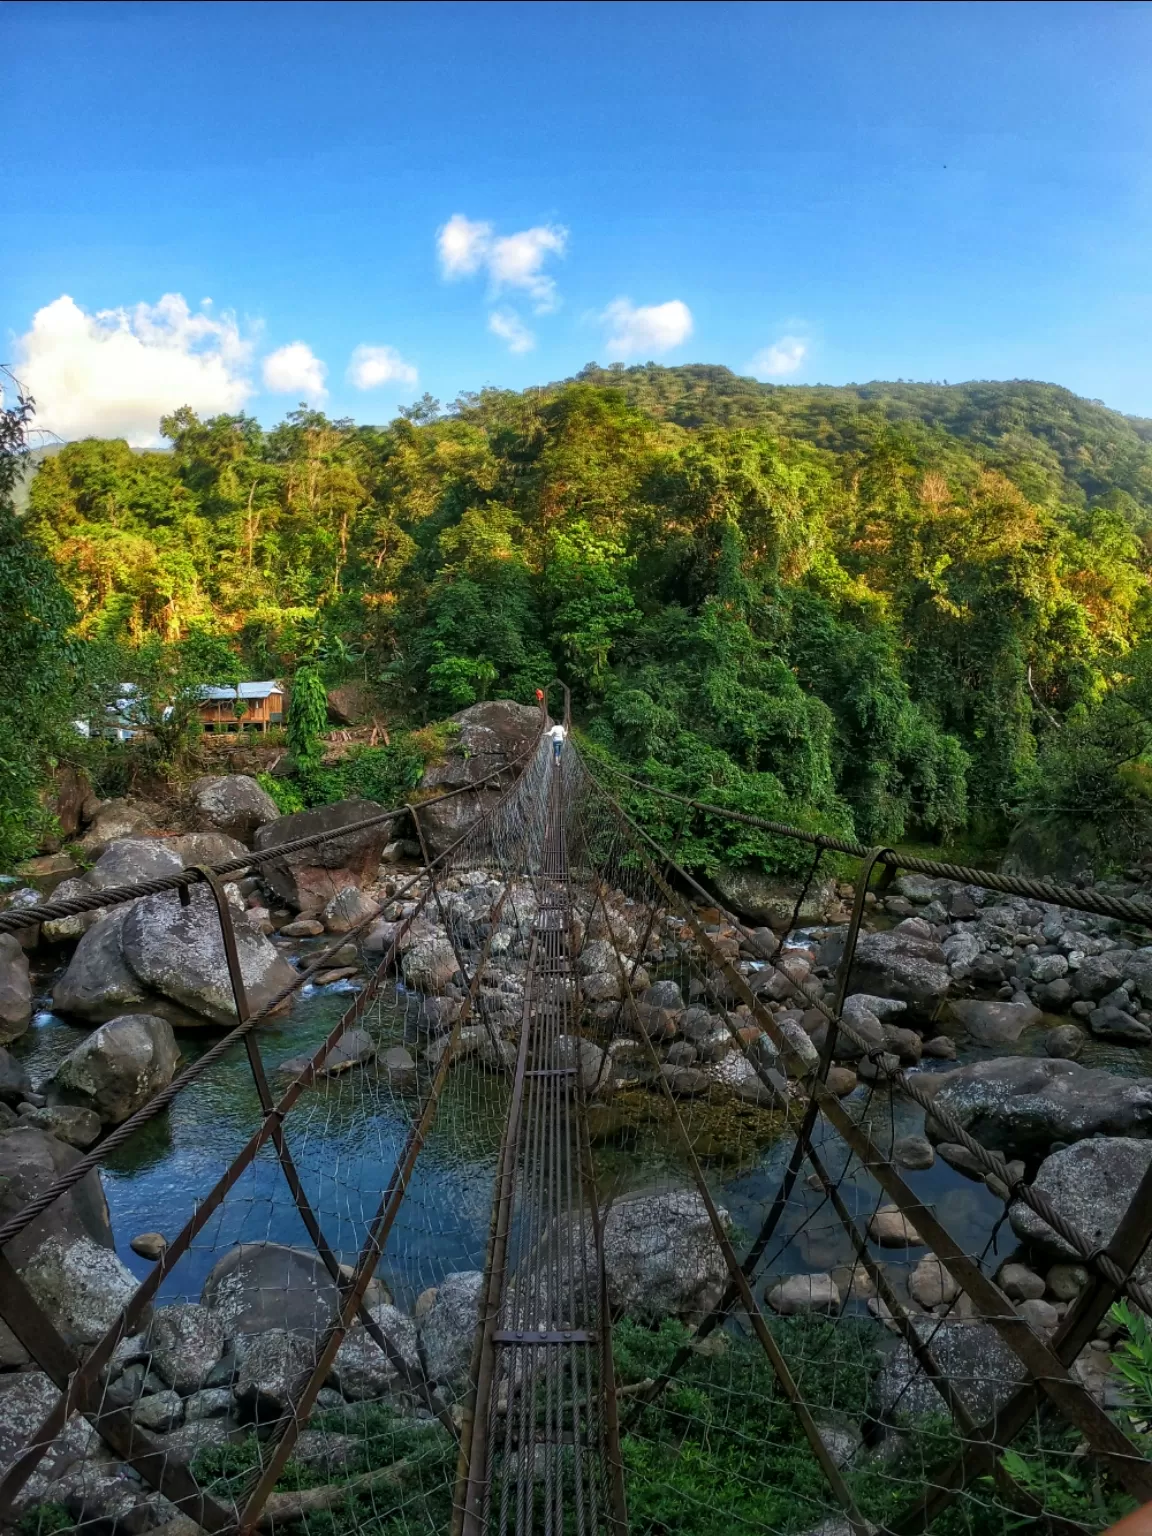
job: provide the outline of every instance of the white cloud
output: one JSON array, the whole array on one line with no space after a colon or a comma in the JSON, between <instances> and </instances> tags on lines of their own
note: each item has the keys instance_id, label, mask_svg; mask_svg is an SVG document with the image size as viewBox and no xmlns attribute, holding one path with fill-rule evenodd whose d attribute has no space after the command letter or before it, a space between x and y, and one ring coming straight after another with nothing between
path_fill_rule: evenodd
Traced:
<instances>
[{"instance_id":1,"label":"white cloud","mask_svg":"<svg viewBox=\"0 0 1152 1536\"><path fill-rule=\"evenodd\" d=\"M17 341L17 374L37 404L37 425L68 440L88 436L123 436L135 447L159 444L159 417L185 404L204 415L239 411L254 392L249 372L253 343L242 336L234 316L192 312L181 294L166 294L156 303L87 313L66 294L36 312L30 329Z\"/></svg>"},{"instance_id":2,"label":"white cloud","mask_svg":"<svg viewBox=\"0 0 1152 1536\"><path fill-rule=\"evenodd\" d=\"M693 319L688 306L678 299L658 305L636 307L626 298L618 298L609 305L600 318L610 329L605 348L610 359L620 360L639 355L652 357L681 345L693 332Z\"/></svg>"},{"instance_id":3,"label":"white cloud","mask_svg":"<svg viewBox=\"0 0 1152 1536\"><path fill-rule=\"evenodd\" d=\"M491 312L489 317L488 328L490 332L507 342L509 351L515 354L521 354L532 350L535 345L535 336L512 310L502 309Z\"/></svg>"},{"instance_id":4,"label":"white cloud","mask_svg":"<svg viewBox=\"0 0 1152 1536\"><path fill-rule=\"evenodd\" d=\"M784 376L794 373L802 366L810 350L808 340L796 335L784 335L772 344L760 350L753 358L748 366L751 374L759 379Z\"/></svg>"},{"instance_id":5,"label":"white cloud","mask_svg":"<svg viewBox=\"0 0 1152 1536\"><path fill-rule=\"evenodd\" d=\"M405 361L393 347L361 344L353 351L348 372L348 379L358 389L369 390L391 382L415 385L419 374L415 366Z\"/></svg>"},{"instance_id":6,"label":"white cloud","mask_svg":"<svg viewBox=\"0 0 1152 1536\"><path fill-rule=\"evenodd\" d=\"M299 340L279 348L264 358L262 370L264 387L272 393L292 394L310 402L319 403L327 397L325 382L327 367L312 351L308 345Z\"/></svg>"},{"instance_id":7,"label":"white cloud","mask_svg":"<svg viewBox=\"0 0 1152 1536\"><path fill-rule=\"evenodd\" d=\"M449 279L470 275L478 271L490 248L492 233L491 223L470 221L463 214L456 214L438 231L437 242L443 277Z\"/></svg>"},{"instance_id":8,"label":"white cloud","mask_svg":"<svg viewBox=\"0 0 1152 1536\"><path fill-rule=\"evenodd\" d=\"M438 232L438 248L442 274L448 280L475 274L483 269L488 275L493 297L508 289L522 290L530 297L537 313L549 313L557 307L556 281L542 270L549 257L564 255L569 232L559 225L541 225L505 236L495 237L491 222L471 221L461 214L455 214Z\"/></svg>"}]
</instances>

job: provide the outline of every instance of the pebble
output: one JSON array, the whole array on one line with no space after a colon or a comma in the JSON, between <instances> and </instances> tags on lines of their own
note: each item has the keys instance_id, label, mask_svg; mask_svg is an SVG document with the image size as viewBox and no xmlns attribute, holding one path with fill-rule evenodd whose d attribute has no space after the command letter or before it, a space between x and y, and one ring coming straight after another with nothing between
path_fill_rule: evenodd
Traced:
<instances>
[{"instance_id":1,"label":"pebble","mask_svg":"<svg viewBox=\"0 0 1152 1536\"><path fill-rule=\"evenodd\" d=\"M153 1261L157 1261L164 1256L167 1246L167 1241L162 1234L155 1232L145 1232L137 1235L130 1240L130 1249L141 1257Z\"/></svg>"}]
</instances>

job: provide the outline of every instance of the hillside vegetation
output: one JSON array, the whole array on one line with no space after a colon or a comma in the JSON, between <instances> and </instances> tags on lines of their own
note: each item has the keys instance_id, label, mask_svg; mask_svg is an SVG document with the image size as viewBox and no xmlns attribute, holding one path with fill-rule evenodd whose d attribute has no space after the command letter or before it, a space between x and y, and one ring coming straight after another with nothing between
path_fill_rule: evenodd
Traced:
<instances>
[{"instance_id":1,"label":"hillside vegetation","mask_svg":"<svg viewBox=\"0 0 1152 1536\"><path fill-rule=\"evenodd\" d=\"M291 677L303 665L332 683L354 675L371 685L389 722L416 726L489 696L525 699L557 673L573 685L575 712L594 746L676 788L872 841L1000 842L1022 822L1048 847L1105 864L1132 860L1148 842L1150 720L1149 551L1152 546L1152 426L1039 382L773 388L711 366L649 366L584 370L576 379L519 394L489 390L442 410L427 397L386 427L360 426L301 408L270 432L244 416L202 420L183 409L161 423L171 451L137 453L118 440L73 442L39 465L22 518L8 517L8 546L23 545L20 592L58 580L69 619L53 619L61 642L10 675L29 688L40 668L67 669L75 697L117 680L226 672ZM24 757L68 750L64 735L36 731ZM783 866L798 855L764 843L735 850ZM718 844L688 850L701 868L721 857ZM27 772L6 773L11 800Z\"/></svg>"}]
</instances>

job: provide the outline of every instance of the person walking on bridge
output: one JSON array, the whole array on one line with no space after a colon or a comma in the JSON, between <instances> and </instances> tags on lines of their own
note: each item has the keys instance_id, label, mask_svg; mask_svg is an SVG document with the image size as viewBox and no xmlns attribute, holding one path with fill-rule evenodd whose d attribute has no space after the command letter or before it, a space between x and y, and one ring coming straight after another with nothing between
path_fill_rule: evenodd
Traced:
<instances>
[{"instance_id":1,"label":"person walking on bridge","mask_svg":"<svg viewBox=\"0 0 1152 1536\"><path fill-rule=\"evenodd\" d=\"M562 748L566 735L565 727L558 723L552 726L548 733L553 745L553 761L558 764L560 760Z\"/></svg>"}]
</instances>

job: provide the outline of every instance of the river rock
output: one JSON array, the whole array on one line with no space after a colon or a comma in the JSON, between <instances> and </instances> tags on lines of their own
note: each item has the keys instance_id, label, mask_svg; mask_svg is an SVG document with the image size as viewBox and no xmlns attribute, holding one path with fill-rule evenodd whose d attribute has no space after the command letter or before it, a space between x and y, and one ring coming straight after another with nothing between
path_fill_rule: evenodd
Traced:
<instances>
[{"instance_id":1,"label":"river rock","mask_svg":"<svg viewBox=\"0 0 1152 1536\"><path fill-rule=\"evenodd\" d=\"M1060 1301L1070 1302L1076 1299L1090 1281L1091 1276L1088 1270L1080 1264L1058 1263L1049 1268L1046 1275L1047 1290Z\"/></svg>"},{"instance_id":2,"label":"river rock","mask_svg":"<svg viewBox=\"0 0 1152 1536\"><path fill-rule=\"evenodd\" d=\"M276 804L254 779L246 775L235 774L222 776L206 776L194 781L189 788L195 815L203 830L221 832L249 846L260 828L277 820L280 814Z\"/></svg>"},{"instance_id":3,"label":"river rock","mask_svg":"<svg viewBox=\"0 0 1152 1536\"><path fill-rule=\"evenodd\" d=\"M895 1205L882 1205L872 1216L868 1225L868 1235L883 1247L906 1247L923 1245L923 1240L907 1217Z\"/></svg>"},{"instance_id":4,"label":"river rock","mask_svg":"<svg viewBox=\"0 0 1152 1536\"><path fill-rule=\"evenodd\" d=\"M751 867L723 867L716 871L712 882L723 903L747 921L767 925L776 932L783 932L790 925L800 888L767 876ZM814 881L807 892L798 917L798 924L805 925L822 922L826 911L835 899L835 884L832 879Z\"/></svg>"},{"instance_id":5,"label":"river rock","mask_svg":"<svg viewBox=\"0 0 1152 1536\"><path fill-rule=\"evenodd\" d=\"M338 934L349 932L380 912L379 903L371 899L358 886L349 886L338 892L324 908L321 914L321 919L326 930L331 933Z\"/></svg>"},{"instance_id":6,"label":"river rock","mask_svg":"<svg viewBox=\"0 0 1152 1536\"><path fill-rule=\"evenodd\" d=\"M838 1287L830 1274L819 1273L791 1276L774 1285L766 1294L766 1300L772 1309L783 1316L814 1313L836 1313L842 1301Z\"/></svg>"},{"instance_id":7,"label":"river rock","mask_svg":"<svg viewBox=\"0 0 1152 1536\"><path fill-rule=\"evenodd\" d=\"M26 1123L37 1126L80 1150L85 1150L95 1143L101 1133L101 1120L94 1110L70 1104L50 1104L36 1109L28 1105L22 1106L21 1120Z\"/></svg>"},{"instance_id":8,"label":"river rock","mask_svg":"<svg viewBox=\"0 0 1152 1536\"><path fill-rule=\"evenodd\" d=\"M897 1165L912 1170L924 1170L932 1167L935 1161L935 1154L931 1143L925 1136L913 1134L896 1139L892 1151L893 1158Z\"/></svg>"},{"instance_id":9,"label":"river rock","mask_svg":"<svg viewBox=\"0 0 1152 1536\"><path fill-rule=\"evenodd\" d=\"M593 1042L571 1035L559 1035L554 1041L551 1052L550 1065L558 1069L572 1069L579 1074L580 1082L585 1093L592 1094L599 1088L606 1075L606 1053Z\"/></svg>"},{"instance_id":10,"label":"river rock","mask_svg":"<svg viewBox=\"0 0 1152 1536\"><path fill-rule=\"evenodd\" d=\"M1132 1138L1099 1136L1078 1142L1046 1157L1038 1169L1033 1186L1048 1196L1062 1216L1072 1223L1095 1247L1107 1245L1152 1159L1152 1141ZM1021 1239L1033 1245L1050 1260L1075 1261L1080 1258L1024 1201L1014 1201L1008 1212L1012 1228ZM1146 1252L1136 1269L1136 1276L1146 1285L1152 1278L1152 1254Z\"/></svg>"},{"instance_id":11,"label":"river rock","mask_svg":"<svg viewBox=\"0 0 1152 1536\"><path fill-rule=\"evenodd\" d=\"M1116 988L1123 979L1123 967L1126 956L1122 951L1095 955L1087 954L1073 975L1073 987L1079 998L1097 1001Z\"/></svg>"},{"instance_id":12,"label":"river rock","mask_svg":"<svg viewBox=\"0 0 1152 1536\"><path fill-rule=\"evenodd\" d=\"M32 1015L32 993L28 962L23 949L15 936L5 933L0 935L0 1044L19 1038L27 1029Z\"/></svg>"},{"instance_id":13,"label":"river rock","mask_svg":"<svg viewBox=\"0 0 1152 1536\"><path fill-rule=\"evenodd\" d=\"M1058 1026L1047 1033L1044 1039L1044 1047L1047 1055L1058 1059L1077 1060L1082 1053L1085 1041L1085 1035L1077 1026L1070 1024Z\"/></svg>"},{"instance_id":14,"label":"river rock","mask_svg":"<svg viewBox=\"0 0 1152 1536\"><path fill-rule=\"evenodd\" d=\"M345 1031L324 1057L315 1074L317 1079L333 1076L366 1064L373 1060L376 1054L376 1043L367 1030L351 1028ZM290 1058L279 1064L277 1071L282 1074L295 1076L302 1072L311 1060L314 1052L308 1052Z\"/></svg>"},{"instance_id":15,"label":"river rock","mask_svg":"<svg viewBox=\"0 0 1152 1536\"><path fill-rule=\"evenodd\" d=\"M914 1319L912 1324L978 1423L989 1417L1011 1394L1024 1372L1018 1359L991 1325L976 1322L928 1319ZM876 1416L887 1421L946 1413L942 1398L917 1361L907 1343L901 1340L885 1361L874 1388Z\"/></svg>"},{"instance_id":16,"label":"river rock","mask_svg":"<svg viewBox=\"0 0 1152 1536\"><path fill-rule=\"evenodd\" d=\"M315 1364L315 1340L280 1326L255 1334L246 1334L237 1340L238 1374L232 1390L241 1422L266 1423L279 1419L291 1405L293 1393L309 1375Z\"/></svg>"},{"instance_id":17,"label":"river rock","mask_svg":"<svg viewBox=\"0 0 1152 1536\"><path fill-rule=\"evenodd\" d=\"M1039 1009L1031 1004L967 999L952 999L947 1006L947 1013L968 1035L977 1045L996 1046L1016 1043L1025 1028L1032 1027L1043 1021Z\"/></svg>"},{"instance_id":18,"label":"river rock","mask_svg":"<svg viewBox=\"0 0 1152 1536\"><path fill-rule=\"evenodd\" d=\"M21 1269L21 1275L32 1294L64 1334L78 1344L92 1344L100 1339L135 1292L138 1282L110 1247L103 1246L84 1234L69 1242L56 1237L45 1240Z\"/></svg>"},{"instance_id":19,"label":"river rock","mask_svg":"<svg viewBox=\"0 0 1152 1536\"><path fill-rule=\"evenodd\" d=\"M960 1286L940 1260L933 1254L928 1254L918 1262L909 1279L909 1292L913 1300L927 1310L952 1303L960 1293Z\"/></svg>"},{"instance_id":20,"label":"river rock","mask_svg":"<svg viewBox=\"0 0 1152 1536\"><path fill-rule=\"evenodd\" d=\"M21 1123L0 1138L0 1221L4 1221L76 1164L81 1154L44 1130ZM104 1248L113 1249L113 1236L98 1170L92 1169L79 1184L59 1197L22 1233L5 1247L5 1254L19 1270L43 1242L51 1238L66 1246L85 1237Z\"/></svg>"},{"instance_id":21,"label":"river rock","mask_svg":"<svg viewBox=\"0 0 1152 1536\"><path fill-rule=\"evenodd\" d=\"M306 915L320 912L337 892L350 886L361 887L374 881L382 852L395 821L378 819L384 810L378 803L363 799L348 799L269 821L257 829L253 845L259 852L271 852L296 839L321 833L331 834L326 840L263 865L263 878L282 900ZM341 832L344 828L375 818L375 825L353 832Z\"/></svg>"},{"instance_id":22,"label":"river rock","mask_svg":"<svg viewBox=\"0 0 1152 1536\"><path fill-rule=\"evenodd\" d=\"M1067 1060L1036 1057L1012 1057L969 1064L945 1075L934 1102L956 1116L967 1131L988 1148L1026 1159L1043 1158L1053 1141L1070 1142L1093 1136L1146 1135L1152 1122L1152 1078L1125 1078ZM927 1134L936 1142L949 1139L930 1113L926 1121Z\"/></svg>"},{"instance_id":23,"label":"river rock","mask_svg":"<svg viewBox=\"0 0 1152 1536\"><path fill-rule=\"evenodd\" d=\"M98 1023L137 1009L142 1010L157 1000L129 967L123 955L122 944L123 931L130 907L124 906L107 913L83 935L64 973L53 985L52 1002L54 1012Z\"/></svg>"},{"instance_id":24,"label":"river rock","mask_svg":"<svg viewBox=\"0 0 1152 1536\"><path fill-rule=\"evenodd\" d=\"M340 1297L318 1253L269 1242L241 1243L220 1257L204 1282L200 1302L215 1314L227 1336L258 1334L272 1328L285 1329L312 1339L322 1332L332 1316Z\"/></svg>"},{"instance_id":25,"label":"river rock","mask_svg":"<svg viewBox=\"0 0 1152 1536\"><path fill-rule=\"evenodd\" d=\"M939 1003L947 994L951 981L944 954L934 940L922 938L912 934L890 931L866 934L859 939L852 969L851 986L856 993L862 991L905 1002L910 1015L924 1023L930 1019Z\"/></svg>"},{"instance_id":26,"label":"river rock","mask_svg":"<svg viewBox=\"0 0 1152 1536\"><path fill-rule=\"evenodd\" d=\"M432 855L440 853L469 830L497 800L503 788L522 764L518 761L536 739L541 727L541 711L504 699L473 705L451 717L459 732L438 761L429 764L422 777L419 789L434 793L460 789L468 791L438 802L419 806L420 823ZM480 789L475 787L492 773L501 773L501 779Z\"/></svg>"},{"instance_id":27,"label":"river rock","mask_svg":"<svg viewBox=\"0 0 1152 1536\"><path fill-rule=\"evenodd\" d=\"M28 1096L33 1089L26 1070L21 1062L0 1045L0 1103L15 1105Z\"/></svg>"},{"instance_id":28,"label":"river rock","mask_svg":"<svg viewBox=\"0 0 1152 1536\"><path fill-rule=\"evenodd\" d=\"M430 1379L453 1395L466 1390L484 1275L479 1271L466 1271L447 1274L425 1305L420 1322L420 1337Z\"/></svg>"},{"instance_id":29,"label":"river rock","mask_svg":"<svg viewBox=\"0 0 1152 1536\"><path fill-rule=\"evenodd\" d=\"M351 1401L361 1401L381 1397L401 1379L387 1352L382 1349L362 1323L356 1323L340 1344L333 1366L332 1377L344 1398ZM419 1373L416 1328L412 1320L390 1303L381 1303L369 1309L371 1316L412 1373Z\"/></svg>"},{"instance_id":30,"label":"river rock","mask_svg":"<svg viewBox=\"0 0 1152 1536\"><path fill-rule=\"evenodd\" d=\"M221 832L200 831L187 833L165 839L164 846L180 857L185 867L196 865L212 866L248 856L250 851L241 840ZM239 879L242 872L238 872L229 879Z\"/></svg>"},{"instance_id":31,"label":"river rock","mask_svg":"<svg viewBox=\"0 0 1152 1536\"><path fill-rule=\"evenodd\" d=\"M1010 1262L1003 1265L997 1277L998 1284L1012 1300L1021 1301L1043 1297L1045 1290L1045 1280L1026 1265L1018 1262Z\"/></svg>"},{"instance_id":32,"label":"river rock","mask_svg":"<svg viewBox=\"0 0 1152 1536\"><path fill-rule=\"evenodd\" d=\"M0 1375L0 1475L5 1474L27 1447L43 1420L58 1402L60 1393L47 1375L39 1370ZM54 1440L30 1478L17 1495L12 1512L18 1516L26 1511L33 1515L49 1501L49 1490L59 1491L59 1479L91 1450L97 1441L96 1433L86 1419L74 1415L62 1434Z\"/></svg>"},{"instance_id":33,"label":"river rock","mask_svg":"<svg viewBox=\"0 0 1152 1536\"><path fill-rule=\"evenodd\" d=\"M225 1331L218 1314L205 1306L192 1303L178 1303L157 1309L147 1332L147 1346L151 1355L151 1367L169 1387L184 1396L201 1390L224 1351Z\"/></svg>"},{"instance_id":34,"label":"river rock","mask_svg":"<svg viewBox=\"0 0 1152 1536\"><path fill-rule=\"evenodd\" d=\"M1117 1006L1102 1005L1092 1010L1087 1020L1091 1033L1098 1038L1123 1042L1132 1045L1146 1044L1152 1037L1152 1029L1132 1016L1129 1012Z\"/></svg>"},{"instance_id":35,"label":"river rock","mask_svg":"<svg viewBox=\"0 0 1152 1536\"><path fill-rule=\"evenodd\" d=\"M1122 969L1124 977L1133 981L1140 997L1146 1005L1152 1004L1152 947L1144 947L1129 952L1123 956Z\"/></svg>"},{"instance_id":36,"label":"river rock","mask_svg":"<svg viewBox=\"0 0 1152 1536\"><path fill-rule=\"evenodd\" d=\"M695 1191L673 1190L660 1193L633 1195L613 1203L606 1212L603 1237L609 1299L613 1312L658 1323L668 1316L683 1316L707 1311L721 1291L728 1275L703 1202ZM726 1229L730 1223L727 1211L719 1207L720 1218Z\"/></svg>"},{"instance_id":37,"label":"river rock","mask_svg":"<svg viewBox=\"0 0 1152 1536\"><path fill-rule=\"evenodd\" d=\"M164 1433L176 1428L184 1421L184 1403L179 1394L171 1389L160 1392L142 1397L133 1411L132 1416L133 1423L146 1431Z\"/></svg>"},{"instance_id":38,"label":"river rock","mask_svg":"<svg viewBox=\"0 0 1152 1536\"><path fill-rule=\"evenodd\" d=\"M431 995L443 994L459 970L459 963L452 947L446 938L436 937L419 941L405 952L400 966L406 984L411 990Z\"/></svg>"},{"instance_id":39,"label":"river rock","mask_svg":"<svg viewBox=\"0 0 1152 1536\"><path fill-rule=\"evenodd\" d=\"M183 860L160 839L121 839L109 845L85 877L85 882L95 891L100 892L149 880L166 878L180 873L184 867Z\"/></svg>"},{"instance_id":40,"label":"river rock","mask_svg":"<svg viewBox=\"0 0 1152 1536\"><path fill-rule=\"evenodd\" d=\"M156 830L160 817L158 808L147 801L133 801L125 799L114 799L106 802L97 809L90 826L77 845L87 854L98 854L116 841L139 837L143 833Z\"/></svg>"},{"instance_id":41,"label":"river rock","mask_svg":"<svg viewBox=\"0 0 1152 1536\"><path fill-rule=\"evenodd\" d=\"M100 1026L62 1061L44 1088L51 1104L78 1105L96 1113L103 1124L119 1125L172 1080L181 1057L171 1025L165 1020L150 1014L127 1014Z\"/></svg>"},{"instance_id":42,"label":"river rock","mask_svg":"<svg viewBox=\"0 0 1152 1536\"><path fill-rule=\"evenodd\" d=\"M202 885L191 889L186 907L173 892L145 898L132 905L123 924L122 943L124 959L140 982L193 1013L225 1027L235 1024L236 1017L219 918L211 893ZM265 936L255 929L242 913L233 914L233 928L249 1009L255 1013L271 1003L275 996L294 981L296 973Z\"/></svg>"},{"instance_id":43,"label":"river rock","mask_svg":"<svg viewBox=\"0 0 1152 1536\"><path fill-rule=\"evenodd\" d=\"M63 943L76 941L105 914L105 910L97 909L57 919L49 920L40 925L40 934L46 943ZM70 901L92 897L95 893L94 887L83 876L64 879L52 892L51 901Z\"/></svg>"}]
</instances>

